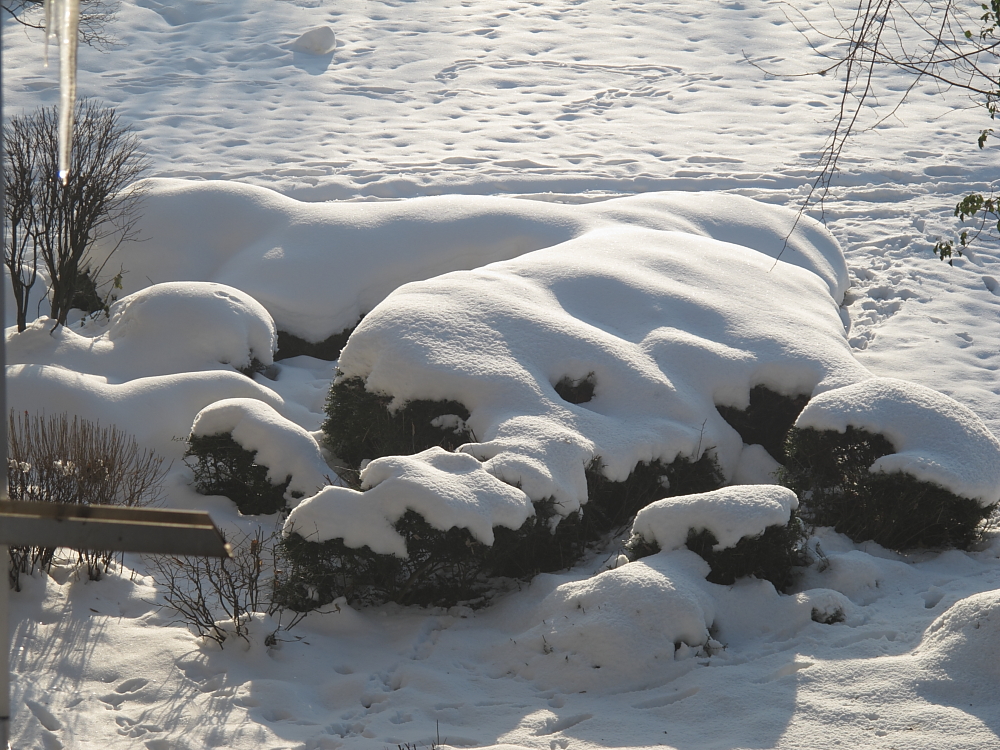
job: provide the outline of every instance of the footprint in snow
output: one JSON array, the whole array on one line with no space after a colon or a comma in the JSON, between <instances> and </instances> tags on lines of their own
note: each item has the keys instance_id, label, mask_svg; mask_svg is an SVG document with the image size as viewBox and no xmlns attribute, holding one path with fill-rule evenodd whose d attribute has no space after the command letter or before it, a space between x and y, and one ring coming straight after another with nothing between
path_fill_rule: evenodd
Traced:
<instances>
[{"instance_id":1,"label":"footprint in snow","mask_svg":"<svg viewBox=\"0 0 1000 750\"><path fill-rule=\"evenodd\" d=\"M564 731L582 722L591 719L593 714L582 714L561 718L556 716L552 716L546 719L543 725L536 730L535 736L544 736L553 734Z\"/></svg>"},{"instance_id":2,"label":"footprint in snow","mask_svg":"<svg viewBox=\"0 0 1000 750\"><path fill-rule=\"evenodd\" d=\"M32 700L26 700L25 703L29 709L45 729L54 732L62 729L61 722L44 706Z\"/></svg>"},{"instance_id":3,"label":"footprint in snow","mask_svg":"<svg viewBox=\"0 0 1000 750\"><path fill-rule=\"evenodd\" d=\"M799 671L806 669L812 666L814 662L804 661L794 661L782 667L772 674L760 682L771 682L795 674Z\"/></svg>"},{"instance_id":4,"label":"footprint in snow","mask_svg":"<svg viewBox=\"0 0 1000 750\"><path fill-rule=\"evenodd\" d=\"M945 591L936 586L931 586L923 595L925 608L930 609L936 607L945 596Z\"/></svg>"},{"instance_id":5,"label":"footprint in snow","mask_svg":"<svg viewBox=\"0 0 1000 750\"><path fill-rule=\"evenodd\" d=\"M115 688L115 692L101 697L100 700L116 709L123 703L144 687L149 681L143 678L132 678L121 683Z\"/></svg>"},{"instance_id":6,"label":"footprint in snow","mask_svg":"<svg viewBox=\"0 0 1000 750\"><path fill-rule=\"evenodd\" d=\"M660 708L683 700L693 696L699 692L700 688L693 687L688 689L676 691L670 694L653 698L634 704L635 708L643 709Z\"/></svg>"}]
</instances>

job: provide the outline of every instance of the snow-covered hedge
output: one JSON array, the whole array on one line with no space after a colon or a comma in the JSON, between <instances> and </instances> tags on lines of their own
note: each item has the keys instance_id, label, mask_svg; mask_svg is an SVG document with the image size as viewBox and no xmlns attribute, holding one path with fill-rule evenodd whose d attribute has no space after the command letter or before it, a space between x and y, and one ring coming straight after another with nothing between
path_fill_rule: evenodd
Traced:
<instances>
[{"instance_id":1,"label":"snow-covered hedge","mask_svg":"<svg viewBox=\"0 0 1000 750\"><path fill-rule=\"evenodd\" d=\"M1000 498L1000 442L974 413L951 398L928 388L896 379L874 378L815 396L800 415L789 439L784 482L798 493L807 519L819 525L830 525L857 541L873 540L892 549L952 546L966 548L977 539L981 522L991 514Z\"/></svg>"},{"instance_id":2,"label":"snow-covered hedge","mask_svg":"<svg viewBox=\"0 0 1000 750\"><path fill-rule=\"evenodd\" d=\"M704 558L711 569L706 579L714 583L730 584L739 578L751 575L771 581L778 590L785 590L794 581L793 567L803 563L804 527L793 513L799 502L793 492L786 488L773 485L728 486L715 491L660 500L639 511L633 524L629 547L634 557L643 557L659 552L687 548Z\"/></svg>"},{"instance_id":3,"label":"snow-covered hedge","mask_svg":"<svg viewBox=\"0 0 1000 750\"><path fill-rule=\"evenodd\" d=\"M667 493L718 486L722 477L708 454L696 463L680 459L672 465L640 464L624 482L611 482L601 475L599 461L587 472L591 493L586 512L560 517L552 500L533 502L519 489L497 479L474 457L433 447L413 456L387 456L368 463L360 475L361 491L344 487L329 487L295 507L286 522L283 554L288 566L279 598L283 605L300 610L313 609L344 595L351 602L380 603L387 601L443 606L484 597L497 589L499 578L528 578L536 574L565 568L575 563L590 543L627 524L637 510Z\"/></svg>"},{"instance_id":4,"label":"snow-covered hedge","mask_svg":"<svg viewBox=\"0 0 1000 750\"><path fill-rule=\"evenodd\" d=\"M364 318L345 346L327 406L327 447L350 467L361 469L359 490L328 489L294 509L286 524L290 559L302 561L296 584L317 604L338 595L370 600L399 597L426 601L436 585L426 572L458 564L469 581L500 575L525 576L574 564L589 543L616 529L625 529L638 510L661 497L715 490L742 466L743 440L715 409L718 402L740 410L748 405L753 387L763 384L777 393L808 393L868 377L851 355L830 284L809 270L775 260L761 252L689 234L629 228L606 229L508 261L402 286ZM498 485L472 501L483 518L477 523L431 505L468 492L468 478L491 476ZM498 521L489 508L503 507L510 487L516 489L523 515ZM473 461L462 469L441 447L457 451ZM427 541L450 535L455 543L430 548ZM420 461L435 464L435 472L415 471Z\"/></svg>"},{"instance_id":5,"label":"snow-covered hedge","mask_svg":"<svg viewBox=\"0 0 1000 750\"><path fill-rule=\"evenodd\" d=\"M284 418L268 405L255 399L233 398L215 402L199 412L192 426L186 455L194 473L196 489L203 494L225 495L233 500L243 514L270 514L317 492L330 483L330 471L323 460L319 446L314 437L300 426Z\"/></svg>"}]
</instances>

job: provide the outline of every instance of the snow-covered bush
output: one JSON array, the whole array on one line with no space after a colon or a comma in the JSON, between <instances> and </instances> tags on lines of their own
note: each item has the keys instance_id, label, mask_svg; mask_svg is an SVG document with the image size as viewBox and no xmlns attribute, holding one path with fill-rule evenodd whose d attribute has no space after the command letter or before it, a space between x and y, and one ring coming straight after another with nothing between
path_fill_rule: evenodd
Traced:
<instances>
[{"instance_id":1,"label":"snow-covered bush","mask_svg":"<svg viewBox=\"0 0 1000 750\"><path fill-rule=\"evenodd\" d=\"M473 457L435 447L414 456L395 456L372 460L361 473L361 491L332 487L305 501L289 515L283 552L288 568L280 599L293 610L311 609L343 596L352 602L445 605L482 598L497 590L500 578L527 579L540 572L556 571L575 564L590 544L626 525L638 509L672 491L710 489L722 482L718 467L706 453L698 462L679 459L671 465L641 464L624 482L611 482L601 475L598 461L588 471L592 498L584 510L561 518L552 499L531 503L522 491L493 477Z\"/></svg>"},{"instance_id":2,"label":"snow-covered bush","mask_svg":"<svg viewBox=\"0 0 1000 750\"><path fill-rule=\"evenodd\" d=\"M795 494L786 488L770 485L729 486L715 491L663 499L638 512L627 547L634 559L660 552L686 548L700 555L712 568L706 579L710 582L727 585L749 575L771 581L779 591L785 590L793 583L795 566L803 563L804 528L794 512L799 503Z\"/></svg>"},{"instance_id":3,"label":"snow-covered bush","mask_svg":"<svg viewBox=\"0 0 1000 750\"><path fill-rule=\"evenodd\" d=\"M814 398L800 415L787 441L787 464L782 474L784 483L799 495L805 520L817 525L832 526L856 541L873 540L886 547L898 550L925 547L968 547L978 539L982 524L1000 501L1000 443L973 412L948 397L923 386L887 378L873 378L854 385L829 391Z\"/></svg>"},{"instance_id":4,"label":"snow-covered bush","mask_svg":"<svg viewBox=\"0 0 1000 750\"><path fill-rule=\"evenodd\" d=\"M9 418L7 479L10 500L90 505L94 504L141 507L155 503L160 497L162 480L169 467L152 451L140 448L135 438L112 426L107 427L76 417L71 419L66 415L35 416L11 411ZM11 584L17 589L20 574L48 568L56 550L26 546L12 546L10 550L11 566ZM78 561L87 567L88 577L96 580L109 570L119 555L111 551L78 550Z\"/></svg>"},{"instance_id":5,"label":"snow-covered bush","mask_svg":"<svg viewBox=\"0 0 1000 750\"><path fill-rule=\"evenodd\" d=\"M468 530L460 565L471 566L465 580L477 582L495 576L524 577L573 565L591 542L626 526L639 509L665 496L715 490L743 466L744 441L715 408L718 403L745 410L760 384L780 393L809 393L869 376L851 356L829 280L751 249L691 235L642 229L602 229L565 243L475 271L457 272L400 287L365 317L345 345L327 405L326 444L348 467L362 469L359 490L325 490L292 512L286 526L291 560L301 559L297 583L315 604L336 595L375 598L413 592L431 579L416 580L439 563L427 539ZM467 473L490 476L531 502L517 522L489 523L480 532L447 514L431 519L425 506L406 505L387 478L385 463L443 446L471 459ZM433 477L409 475L410 490L448 487L459 478L448 469ZM373 582L375 563L368 553L400 557L388 584L383 566ZM779 420L786 429L799 405L793 399ZM388 531L395 543L380 549L374 541Z\"/></svg>"},{"instance_id":6,"label":"snow-covered bush","mask_svg":"<svg viewBox=\"0 0 1000 750\"><path fill-rule=\"evenodd\" d=\"M344 478L355 484L362 461L393 455L411 455L436 446L452 450L472 439L465 422L470 413L460 402L448 400L435 401L418 399L409 401L397 408L390 409L393 399L392 395L373 393L367 390L363 379L338 377L331 387L325 407L328 418L322 425L328 448L349 470Z\"/></svg>"},{"instance_id":7,"label":"snow-covered bush","mask_svg":"<svg viewBox=\"0 0 1000 750\"><path fill-rule=\"evenodd\" d=\"M336 361L354 328L351 326L329 336L321 341L315 342L308 341L292 333L281 330L277 330L277 350L273 356L276 361L301 356L308 356L327 361Z\"/></svg>"},{"instance_id":8,"label":"snow-covered bush","mask_svg":"<svg viewBox=\"0 0 1000 750\"><path fill-rule=\"evenodd\" d=\"M243 514L269 514L284 509L287 503L315 493L323 486L331 483L318 445L310 433L280 415L268 405L255 399L233 398L214 403L199 412L192 426L185 458L194 475L196 489L202 494L223 495L233 500Z\"/></svg>"},{"instance_id":9,"label":"snow-covered bush","mask_svg":"<svg viewBox=\"0 0 1000 750\"><path fill-rule=\"evenodd\" d=\"M780 463L785 460L785 444L789 431L808 401L808 395L796 395L792 396L778 393L762 385L751 388L748 407L742 410L730 406L718 405L717 409L725 421L739 433L744 443L748 445L762 445L769 455Z\"/></svg>"}]
</instances>

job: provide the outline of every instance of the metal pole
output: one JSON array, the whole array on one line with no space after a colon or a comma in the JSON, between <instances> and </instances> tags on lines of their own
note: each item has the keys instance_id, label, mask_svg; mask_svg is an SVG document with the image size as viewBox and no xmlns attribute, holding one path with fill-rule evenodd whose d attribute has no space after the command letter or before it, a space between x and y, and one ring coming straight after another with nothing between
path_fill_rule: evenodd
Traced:
<instances>
[{"instance_id":1,"label":"metal pole","mask_svg":"<svg viewBox=\"0 0 1000 750\"><path fill-rule=\"evenodd\" d=\"M7 545L0 545L0 599L0 749L10 750L10 667L9 598L9 551ZM5 319L5 295L6 279L0 264L0 329L3 333L0 337L0 500L6 501L8 497L7 465L8 439L7 431L8 415L6 398ZM5 183L6 153L3 141L3 53L2 34L5 19L0 12L0 241L6 253L5 222Z\"/></svg>"}]
</instances>

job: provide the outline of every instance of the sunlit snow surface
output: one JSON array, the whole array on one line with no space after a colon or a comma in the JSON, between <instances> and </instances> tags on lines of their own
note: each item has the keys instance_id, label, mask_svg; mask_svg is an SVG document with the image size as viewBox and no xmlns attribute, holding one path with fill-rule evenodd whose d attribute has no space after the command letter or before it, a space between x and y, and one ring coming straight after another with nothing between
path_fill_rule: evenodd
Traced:
<instances>
[{"instance_id":1,"label":"sunlit snow surface","mask_svg":"<svg viewBox=\"0 0 1000 750\"><path fill-rule=\"evenodd\" d=\"M781 6L760 1L721 4L464 2L174 2L124 2L115 32L123 46L105 54L81 48L80 94L110 101L139 129L160 177L147 203L143 245L124 247L107 268L125 267L126 294L163 281L203 281L229 285L227 308L243 310L234 326L219 312L151 324L150 335L112 340L100 326L53 332L37 323L9 372L11 404L118 423L176 461L166 484L172 506L208 508L229 531L251 530L226 499L195 496L179 456L196 414L224 398L252 398L308 433L318 429L332 368L306 356L283 361L253 380L236 371L251 354L263 362L266 319L240 295L249 294L281 328L317 339L353 324L399 285L613 229L683 231L776 254L752 236L737 194L781 205L799 199L836 103L836 77L778 80L745 63L744 53L771 71L821 68ZM88 584L58 566L52 578L28 577L14 600L14 738L16 747L193 749L209 747L318 749L444 743L454 746L749 748L987 748L1000 746L1000 713L994 699L999 544L994 536L980 551L898 555L821 530L809 543L818 558L790 597L751 579L726 588L705 583L699 561L683 550L620 566L613 548L570 572L542 576L483 611L353 610L341 603L307 619L273 649L262 644L277 623L254 622L254 645L211 648L172 622L136 557L127 561L139 571ZM934 238L951 232L951 207L966 188L988 189L997 158L973 145L985 118L927 85L915 90L910 107L854 142L824 216L845 250L846 268L828 246L812 262L833 305L846 288L847 344L870 372L943 390L1000 430L997 255L987 244L949 268L929 255ZM41 68L41 34L5 27L4 92L8 113L57 102L58 72ZM288 199L442 196L442 202L301 204ZM619 205L595 199L663 189L729 191L719 195L625 198ZM767 462L752 446L742 449L735 472L766 480ZM889 78L866 125L873 125L908 81ZM296 41L323 26L336 34L333 52ZM441 264L405 266L406 248L426 258L438 238ZM828 31L829 5L795 4ZM317 272L280 276L293 255ZM458 249L474 240L476 260L454 264ZM763 237L780 236L787 214L775 214ZM462 202L495 193L509 197L487 205ZM811 31L808 38L826 52L830 43Z\"/></svg>"}]
</instances>

